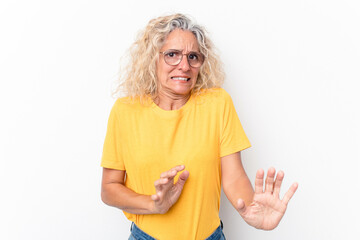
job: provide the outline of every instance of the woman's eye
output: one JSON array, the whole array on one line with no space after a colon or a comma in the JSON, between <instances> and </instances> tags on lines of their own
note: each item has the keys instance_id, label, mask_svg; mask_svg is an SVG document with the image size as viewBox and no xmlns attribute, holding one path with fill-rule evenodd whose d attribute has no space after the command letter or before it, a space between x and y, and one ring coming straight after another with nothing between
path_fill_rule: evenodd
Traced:
<instances>
[{"instance_id":1,"label":"woman's eye","mask_svg":"<svg viewBox=\"0 0 360 240\"><path fill-rule=\"evenodd\" d=\"M198 57L197 54L189 54L189 59L195 60L199 58Z\"/></svg>"},{"instance_id":2,"label":"woman's eye","mask_svg":"<svg viewBox=\"0 0 360 240\"><path fill-rule=\"evenodd\" d=\"M177 53L175 52L170 52L166 54L168 57L176 57Z\"/></svg>"}]
</instances>

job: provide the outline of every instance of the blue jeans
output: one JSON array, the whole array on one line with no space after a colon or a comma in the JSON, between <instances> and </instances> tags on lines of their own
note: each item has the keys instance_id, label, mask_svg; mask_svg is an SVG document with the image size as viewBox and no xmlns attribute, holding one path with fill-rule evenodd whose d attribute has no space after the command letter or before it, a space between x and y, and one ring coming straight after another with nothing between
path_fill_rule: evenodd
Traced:
<instances>
[{"instance_id":1,"label":"blue jeans","mask_svg":"<svg viewBox=\"0 0 360 240\"><path fill-rule=\"evenodd\" d=\"M157 240L144 232L133 223L132 222L131 229L131 234L128 240ZM207 238L204 240L226 240L222 230L223 229L223 225L222 222L221 222L219 227Z\"/></svg>"}]
</instances>

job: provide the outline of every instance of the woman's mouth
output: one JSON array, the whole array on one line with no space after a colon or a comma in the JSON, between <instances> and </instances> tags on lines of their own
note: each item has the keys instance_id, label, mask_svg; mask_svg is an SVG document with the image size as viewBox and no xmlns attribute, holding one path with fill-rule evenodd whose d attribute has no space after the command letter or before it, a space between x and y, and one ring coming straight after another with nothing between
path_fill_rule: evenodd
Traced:
<instances>
[{"instance_id":1,"label":"woman's mouth","mask_svg":"<svg viewBox=\"0 0 360 240\"><path fill-rule=\"evenodd\" d=\"M190 80L190 78L182 77L171 77L171 79L175 80L188 81Z\"/></svg>"}]
</instances>

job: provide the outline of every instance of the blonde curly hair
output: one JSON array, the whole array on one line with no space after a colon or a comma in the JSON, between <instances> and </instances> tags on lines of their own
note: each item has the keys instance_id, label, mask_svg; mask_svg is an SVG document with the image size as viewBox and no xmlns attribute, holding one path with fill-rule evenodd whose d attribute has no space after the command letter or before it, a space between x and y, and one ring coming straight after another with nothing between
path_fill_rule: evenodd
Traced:
<instances>
[{"instance_id":1,"label":"blonde curly hair","mask_svg":"<svg viewBox=\"0 0 360 240\"><path fill-rule=\"evenodd\" d=\"M176 14L151 19L145 29L138 34L137 38L128 51L128 62L120 71L118 81L113 93L116 96L120 96L123 91L127 97L145 99L149 97L154 100L158 95L158 83L156 73L156 64L159 58L159 52L167 37L173 30L178 29L190 31L194 34L198 42L200 52L205 56L204 64L200 67L198 78L195 85L192 90L192 94L199 95L202 90L221 87L225 77L221 61L215 50L214 45L208 37L204 28L196 24L188 17L182 14Z\"/></svg>"}]
</instances>

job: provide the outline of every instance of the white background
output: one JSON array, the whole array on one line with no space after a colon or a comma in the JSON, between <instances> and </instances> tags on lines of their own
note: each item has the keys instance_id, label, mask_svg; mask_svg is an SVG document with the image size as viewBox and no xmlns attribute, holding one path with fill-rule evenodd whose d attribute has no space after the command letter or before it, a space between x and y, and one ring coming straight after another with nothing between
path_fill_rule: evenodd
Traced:
<instances>
[{"instance_id":1,"label":"white background","mask_svg":"<svg viewBox=\"0 0 360 240\"><path fill-rule=\"evenodd\" d=\"M0 6L0 115L0 240L30 239L37 240L60 239L72 240L83 239L127 239L130 224L120 210L106 206L100 200L101 167L100 162L108 115L114 100L110 96L111 84L116 78L120 58L134 40L137 32L144 27L150 19L168 13L182 12L190 15L207 28L220 53L227 72L227 81L224 87L232 96L239 116L253 147L243 152L243 163L252 182L257 169L273 166L286 172L282 193L296 180L300 187L289 205L288 210L278 228L269 232L254 229L245 224L223 195L220 214L225 226L224 230L228 239L356 239L359 235L359 174L360 120L359 108L360 54L359 5L357 1L298 0L216 1L114 1L1 1Z\"/></svg>"}]
</instances>

